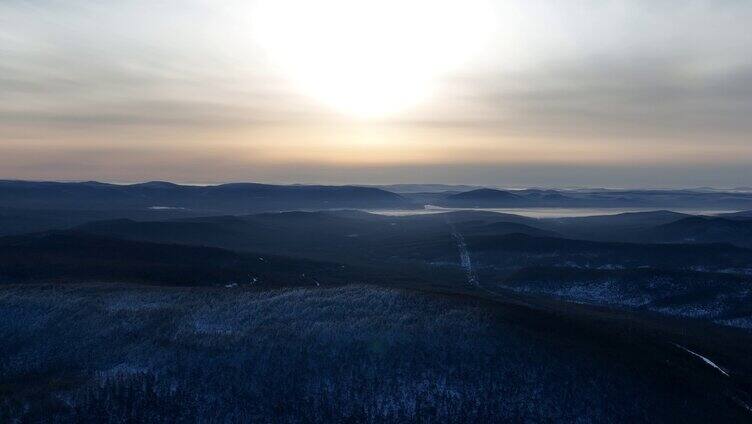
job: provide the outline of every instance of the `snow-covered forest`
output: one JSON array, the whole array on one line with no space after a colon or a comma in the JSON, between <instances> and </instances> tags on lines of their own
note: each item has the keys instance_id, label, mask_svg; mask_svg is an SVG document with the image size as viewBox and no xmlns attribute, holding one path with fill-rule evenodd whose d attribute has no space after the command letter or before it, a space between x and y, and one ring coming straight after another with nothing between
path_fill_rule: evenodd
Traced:
<instances>
[{"instance_id":1,"label":"snow-covered forest","mask_svg":"<svg viewBox=\"0 0 752 424\"><path fill-rule=\"evenodd\" d=\"M178 288L98 285L4 286L0 291L0 378L3 395L0 405L0 422L223 422L451 422L546 421L591 422L640 420L649 415L659 421L666 412L692 415L694 408L651 388L648 382L618 366L586 359L586 349L542 339L504 322L480 301L366 286L255 292L239 288Z\"/></svg>"}]
</instances>

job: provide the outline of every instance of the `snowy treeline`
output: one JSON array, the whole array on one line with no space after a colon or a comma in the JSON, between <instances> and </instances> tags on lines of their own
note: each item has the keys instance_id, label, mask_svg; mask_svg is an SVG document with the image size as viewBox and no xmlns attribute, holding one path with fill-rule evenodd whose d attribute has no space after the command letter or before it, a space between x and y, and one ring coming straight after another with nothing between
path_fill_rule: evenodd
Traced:
<instances>
[{"instance_id":1,"label":"snowy treeline","mask_svg":"<svg viewBox=\"0 0 752 424\"><path fill-rule=\"evenodd\" d=\"M540 268L518 273L499 285L523 293L542 294L577 302L607 305L708 320L721 324L748 329L752 329L752 278L745 275L672 271L648 269L634 270L588 270L549 268Z\"/></svg>"}]
</instances>

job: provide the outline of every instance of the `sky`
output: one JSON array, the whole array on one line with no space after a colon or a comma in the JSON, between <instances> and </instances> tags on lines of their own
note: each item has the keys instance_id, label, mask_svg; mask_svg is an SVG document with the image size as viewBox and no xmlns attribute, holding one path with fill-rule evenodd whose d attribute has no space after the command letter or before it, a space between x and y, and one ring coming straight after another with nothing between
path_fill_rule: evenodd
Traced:
<instances>
[{"instance_id":1,"label":"sky","mask_svg":"<svg viewBox=\"0 0 752 424\"><path fill-rule=\"evenodd\" d=\"M454 183L508 186L671 187L752 187L752 2L745 0L508 0L341 0L159 1L3 0L0 4L0 178L44 180L93 180L123 182L162 180L190 183L253 181L276 183Z\"/></svg>"}]
</instances>

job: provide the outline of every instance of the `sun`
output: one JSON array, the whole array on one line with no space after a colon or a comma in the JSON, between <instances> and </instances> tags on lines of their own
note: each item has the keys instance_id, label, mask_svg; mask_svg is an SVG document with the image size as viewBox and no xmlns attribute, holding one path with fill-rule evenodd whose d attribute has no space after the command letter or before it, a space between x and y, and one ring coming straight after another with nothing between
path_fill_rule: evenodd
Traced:
<instances>
[{"instance_id":1,"label":"sun","mask_svg":"<svg viewBox=\"0 0 752 424\"><path fill-rule=\"evenodd\" d=\"M492 27L488 5L482 0L449 1L435 0L317 0L263 0L255 6L253 24L256 39L282 71L301 92L342 113L363 118L384 117L412 108L431 97L441 79L460 67L480 50Z\"/></svg>"}]
</instances>

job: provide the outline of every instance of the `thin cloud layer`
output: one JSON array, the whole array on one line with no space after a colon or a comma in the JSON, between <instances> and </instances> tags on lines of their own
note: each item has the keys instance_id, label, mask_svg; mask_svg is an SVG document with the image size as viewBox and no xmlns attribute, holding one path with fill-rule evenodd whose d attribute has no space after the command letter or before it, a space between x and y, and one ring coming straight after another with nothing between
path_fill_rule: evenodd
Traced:
<instances>
[{"instance_id":1,"label":"thin cloud layer","mask_svg":"<svg viewBox=\"0 0 752 424\"><path fill-rule=\"evenodd\" d=\"M731 186L748 184L739 169L752 164L752 60L751 3L746 1L532 1L490 2L495 27L476 54L440 80L430 96L406 111L368 120L335 110L301 90L256 38L258 2L155 2L8 1L0 6L0 178L139 180L157 178L199 182L246 179L273 181L369 182L432 181L479 183L581 184L684 185L710 184ZM664 169L682 178L666 182ZM117 155L117 168L107 156ZM588 170L578 175L566 169Z\"/></svg>"}]
</instances>

